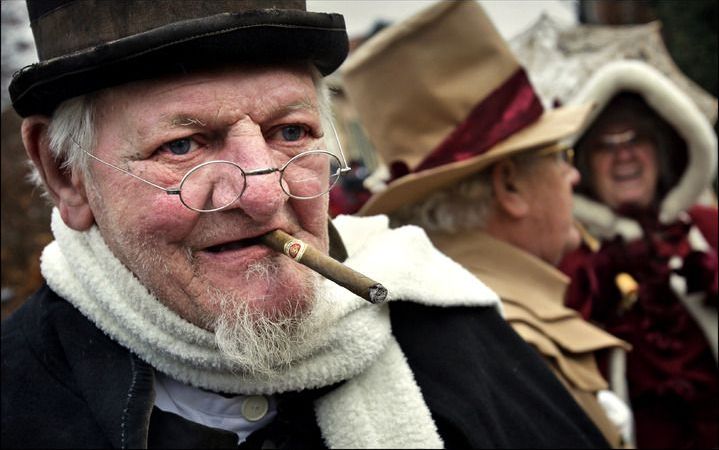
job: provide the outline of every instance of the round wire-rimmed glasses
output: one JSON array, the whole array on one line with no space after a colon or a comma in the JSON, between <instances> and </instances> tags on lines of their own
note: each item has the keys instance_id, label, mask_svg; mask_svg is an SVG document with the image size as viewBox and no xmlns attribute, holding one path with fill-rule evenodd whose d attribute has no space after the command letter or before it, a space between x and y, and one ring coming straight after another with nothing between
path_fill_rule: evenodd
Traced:
<instances>
[{"instance_id":1,"label":"round wire-rimmed glasses","mask_svg":"<svg viewBox=\"0 0 719 450\"><path fill-rule=\"evenodd\" d=\"M247 187L247 178L253 176L268 175L276 172L280 174L279 183L283 192L291 198L305 200L316 198L328 193L337 183L342 175L352 169L347 164L333 125L332 130L339 149L342 161L334 154L326 150L311 150L300 153L291 158L280 167L273 167L250 170L245 170L232 161L222 160L214 160L201 163L189 170L182 178L177 187L167 188L154 183L131 172L101 159L84 149L76 142L83 152L95 160L101 163L133 177L153 187L164 191L169 195L177 195L184 206L193 211L202 213L219 211L228 208L242 196Z\"/></svg>"},{"instance_id":2,"label":"round wire-rimmed glasses","mask_svg":"<svg viewBox=\"0 0 719 450\"><path fill-rule=\"evenodd\" d=\"M184 206L196 212L213 212L223 210L237 201L242 195L247 187L247 178L253 176L266 175L278 172L280 187L285 194L292 198L304 200L316 198L329 192L337 183L345 170L337 156L326 150L312 150L301 153L293 157L280 167L265 168L246 171L234 162L225 160L215 160L202 163L192 168L185 174L176 188L165 188L105 161L84 150L91 158L131 176L171 195L177 195ZM327 178L317 175L327 171L329 166Z\"/></svg>"}]
</instances>

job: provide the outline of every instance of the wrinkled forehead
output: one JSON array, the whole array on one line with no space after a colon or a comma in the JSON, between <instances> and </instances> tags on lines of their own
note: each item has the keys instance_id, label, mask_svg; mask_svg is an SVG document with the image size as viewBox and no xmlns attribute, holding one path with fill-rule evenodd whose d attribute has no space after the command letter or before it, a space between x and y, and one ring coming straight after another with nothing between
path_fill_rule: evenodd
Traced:
<instances>
[{"instance_id":1,"label":"wrinkled forehead","mask_svg":"<svg viewBox=\"0 0 719 450\"><path fill-rule=\"evenodd\" d=\"M130 122L143 122L152 118L178 117L183 114L190 118L195 114L204 118L230 116L234 114L250 115L259 120L265 117L292 109L304 109L315 111L319 109L318 89L321 77L308 65L253 66L248 65L227 67L134 82L103 90L96 94L96 113L103 118L125 118Z\"/></svg>"}]
</instances>

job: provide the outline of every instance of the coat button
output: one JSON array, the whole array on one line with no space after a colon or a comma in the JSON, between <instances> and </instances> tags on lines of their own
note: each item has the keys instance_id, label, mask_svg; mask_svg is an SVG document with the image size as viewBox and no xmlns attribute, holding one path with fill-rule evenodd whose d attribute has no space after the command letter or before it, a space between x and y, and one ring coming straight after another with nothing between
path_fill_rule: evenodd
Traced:
<instances>
[{"instance_id":1,"label":"coat button","mask_svg":"<svg viewBox=\"0 0 719 450\"><path fill-rule=\"evenodd\" d=\"M242 404L241 413L246 420L253 422L260 420L267 414L269 407L268 399L264 396L260 395L253 395L245 398Z\"/></svg>"}]
</instances>

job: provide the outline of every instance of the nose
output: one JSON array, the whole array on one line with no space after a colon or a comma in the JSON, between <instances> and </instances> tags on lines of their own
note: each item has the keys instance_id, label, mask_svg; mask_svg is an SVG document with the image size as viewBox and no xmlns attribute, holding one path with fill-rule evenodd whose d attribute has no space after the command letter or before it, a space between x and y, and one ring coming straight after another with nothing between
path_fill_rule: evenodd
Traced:
<instances>
[{"instance_id":1,"label":"nose","mask_svg":"<svg viewBox=\"0 0 719 450\"><path fill-rule=\"evenodd\" d=\"M238 202L240 206L247 215L258 221L266 221L275 215L282 207L288 198L281 188L279 180L279 172L273 171L271 172L247 176L245 189Z\"/></svg>"},{"instance_id":2,"label":"nose","mask_svg":"<svg viewBox=\"0 0 719 450\"><path fill-rule=\"evenodd\" d=\"M277 165L261 133L256 133L251 128L252 133L239 134L227 143L226 158L236 162L245 172L244 188L240 197L227 209L238 208L255 221L262 222L269 220L278 212L287 201L287 197L282 190L279 181L279 173L275 169ZM218 195L222 195L221 191L215 191ZM243 183L240 178L237 183Z\"/></svg>"},{"instance_id":3,"label":"nose","mask_svg":"<svg viewBox=\"0 0 719 450\"><path fill-rule=\"evenodd\" d=\"M572 166L570 166L569 178L571 186L573 186L573 187L578 185L581 179L581 175L579 171L576 167Z\"/></svg>"},{"instance_id":4,"label":"nose","mask_svg":"<svg viewBox=\"0 0 719 450\"><path fill-rule=\"evenodd\" d=\"M615 146L612 152L615 158L619 160L623 160L631 158L635 156L634 147L632 144L627 143L625 144L620 144Z\"/></svg>"},{"instance_id":5,"label":"nose","mask_svg":"<svg viewBox=\"0 0 719 450\"><path fill-rule=\"evenodd\" d=\"M235 205L240 208L253 219L260 222L269 220L276 214L289 199L280 186L280 173L276 170L277 164L263 140L243 153L240 164L246 173L244 190Z\"/></svg>"}]
</instances>

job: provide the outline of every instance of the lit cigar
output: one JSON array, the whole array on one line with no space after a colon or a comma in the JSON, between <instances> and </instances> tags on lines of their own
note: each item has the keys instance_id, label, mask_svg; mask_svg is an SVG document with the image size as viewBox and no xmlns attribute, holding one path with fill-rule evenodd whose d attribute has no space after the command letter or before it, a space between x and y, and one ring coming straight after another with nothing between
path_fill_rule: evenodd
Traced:
<instances>
[{"instance_id":1,"label":"lit cigar","mask_svg":"<svg viewBox=\"0 0 719 450\"><path fill-rule=\"evenodd\" d=\"M377 282L352 269L315 249L304 242L280 230L274 230L259 238L260 242L276 251L280 252L300 263L307 266L326 278L345 288L366 300L374 304L382 303L386 300L387 294L386 288Z\"/></svg>"}]
</instances>

